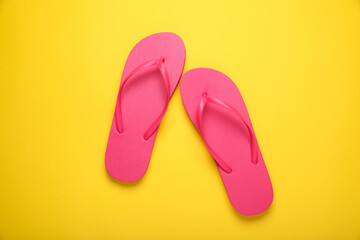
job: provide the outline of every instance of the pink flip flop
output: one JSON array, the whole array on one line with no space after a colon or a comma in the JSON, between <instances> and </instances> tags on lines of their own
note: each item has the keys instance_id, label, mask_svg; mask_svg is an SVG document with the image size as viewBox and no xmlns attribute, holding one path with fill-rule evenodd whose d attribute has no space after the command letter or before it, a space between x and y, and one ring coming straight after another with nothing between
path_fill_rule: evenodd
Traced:
<instances>
[{"instance_id":1,"label":"pink flip flop","mask_svg":"<svg viewBox=\"0 0 360 240\"><path fill-rule=\"evenodd\" d=\"M216 162L228 195L231 202L236 211L245 215L253 215L258 214L264 211L271 205L273 198L273 191L271 182L262 156L255 135L245 104L239 91L231 79L224 74L215 70L204 68L188 70L183 76L180 85L181 94L184 105L189 116L194 125L202 137L208 149Z\"/></svg>"},{"instance_id":2,"label":"pink flip flop","mask_svg":"<svg viewBox=\"0 0 360 240\"><path fill-rule=\"evenodd\" d=\"M171 33L158 33L149 36L139 42L131 51L126 62L123 72L114 115L108 141L105 158L106 169L111 176L116 179L125 182L131 182L139 180L144 175L147 170L158 128L161 121L167 110L168 104L181 76L183 70L185 59L185 47L181 38L175 34Z\"/></svg>"}]
</instances>

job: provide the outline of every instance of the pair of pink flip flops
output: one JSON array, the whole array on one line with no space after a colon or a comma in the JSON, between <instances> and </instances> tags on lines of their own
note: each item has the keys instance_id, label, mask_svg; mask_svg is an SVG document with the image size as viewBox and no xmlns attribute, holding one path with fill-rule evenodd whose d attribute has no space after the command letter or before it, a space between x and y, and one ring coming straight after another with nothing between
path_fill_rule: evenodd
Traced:
<instances>
[{"instance_id":1,"label":"pair of pink flip flops","mask_svg":"<svg viewBox=\"0 0 360 240\"><path fill-rule=\"evenodd\" d=\"M186 110L191 120L203 139L217 165L231 203L238 212L245 215L254 215L263 212L271 205L273 198L272 186L245 104L239 91L231 79L221 72L212 69L198 68L187 71L183 76L180 85L182 99ZM185 61L185 47L181 38L174 33L159 33L148 36L138 43L132 50L129 55L124 68L114 116L108 141L105 159L106 170L113 178L125 182L131 182L139 180L147 170L159 124L165 114L171 97L180 79Z\"/></svg>"}]
</instances>

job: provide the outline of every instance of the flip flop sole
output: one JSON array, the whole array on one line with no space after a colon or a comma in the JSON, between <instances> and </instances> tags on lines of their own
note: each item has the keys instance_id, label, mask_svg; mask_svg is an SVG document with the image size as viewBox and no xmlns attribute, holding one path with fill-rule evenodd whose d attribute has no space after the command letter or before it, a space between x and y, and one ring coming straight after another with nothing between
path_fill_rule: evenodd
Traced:
<instances>
[{"instance_id":1,"label":"flip flop sole","mask_svg":"<svg viewBox=\"0 0 360 240\"><path fill-rule=\"evenodd\" d=\"M256 165L251 160L249 133L244 124L236 118L234 114L218 106L209 104L204 110L202 120L202 131L209 145L232 169L232 173L227 173L219 165L218 168L224 184L229 198L235 210L244 215L253 215L258 214L264 211L271 205L273 198L273 191L271 181L262 156L257 143L258 160ZM253 131L250 119L244 102L238 89L231 79L221 72L212 69L202 68L188 70L183 76L180 85L181 94L184 106L191 120L198 131L199 129L197 118L197 109L204 93L215 98L220 99L234 107L247 121Z\"/></svg>"},{"instance_id":2,"label":"flip flop sole","mask_svg":"<svg viewBox=\"0 0 360 240\"><path fill-rule=\"evenodd\" d=\"M140 71L130 78L124 87L121 97L121 108L123 127L123 132L119 133L117 129L115 115L111 127L105 157L105 165L108 172L115 179L125 182L131 182L136 181L143 177L147 170L157 132L157 129L148 140L144 140L144 133L161 113L167 101L166 89L164 85L164 80L158 68L154 67L149 67ZM183 70L185 59L185 47L181 38L175 34L171 33L158 33L149 36L140 41L132 50L127 59L122 76L122 81L135 69L148 60L164 58L164 62L168 76L170 88L170 95L172 95L179 81Z\"/></svg>"}]
</instances>

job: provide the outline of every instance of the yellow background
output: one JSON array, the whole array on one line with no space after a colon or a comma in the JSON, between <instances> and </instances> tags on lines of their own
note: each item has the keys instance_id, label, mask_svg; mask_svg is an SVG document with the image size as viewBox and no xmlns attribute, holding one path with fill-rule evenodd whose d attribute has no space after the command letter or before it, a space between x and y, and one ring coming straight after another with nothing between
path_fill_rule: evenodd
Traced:
<instances>
[{"instance_id":1,"label":"yellow background","mask_svg":"<svg viewBox=\"0 0 360 240\"><path fill-rule=\"evenodd\" d=\"M360 1L194 1L153 0L149 1L20 1L0 0L0 239L273 239L360 239ZM128 54L137 42L148 35L163 31L175 32L184 39L187 55L184 71L197 67L210 67L224 72L236 83L247 105L274 187L274 203L265 213L251 217L241 216L231 206L214 162L186 113L182 103L179 88L175 92L159 130L148 171L144 178L135 184L120 183L109 177L104 167L104 156L122 70Z\"/></svg>"}]
</instances>

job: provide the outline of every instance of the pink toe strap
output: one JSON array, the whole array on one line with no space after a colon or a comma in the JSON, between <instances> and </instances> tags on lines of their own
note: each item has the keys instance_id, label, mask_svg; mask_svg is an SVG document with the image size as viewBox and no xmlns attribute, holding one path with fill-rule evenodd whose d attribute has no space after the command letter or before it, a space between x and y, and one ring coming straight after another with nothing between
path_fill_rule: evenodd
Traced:
<instances>
[{"instance_id":1,"label":"pink toe strap","mask_svg":"<svg viewBox=\"0 0 360 240\"><path fill-rule=\"evenodd\" d=\"M124 130L122 115L121 108L121 96L124 86L129 79L138 72L143 69L148 67L157 66L161 74L165 84L167 97L166 104L162 112L159 116L149 127L144 134L144 138L145 140L149 139L158 127L162 119L166 112L170 99L170 85L168 75L165 66L165 61L163 57L159 58L161 59L156 59L148 61L140 65L130 72L126 77L121 83L118 95L116 108L115 111L115 120L117 131L121 134Z\"/></svg>"},{"instance_id":2,"label":"pink toe strap","mask_svg":"<svg viewBox=\"0 0 360 240\"><path fill-rule=\"evenodd\" d=\"M255 134L250 126L247 122L245 118L240 114L240 112L230 105L219 99L208 95L204 93L200 102L197 109L197 121L199 128L200 133L207 147L217 163L225 172L230 173L232 172L232 168L210 147L204 135L202 127L202 117L204 109L207 103L211 103L221 107L232 112L244 123L247 128L250 135L251 149L251 161L255 164L257 164L258 160L257 146L255 136Z\"/></svg>"}]
</instances>

